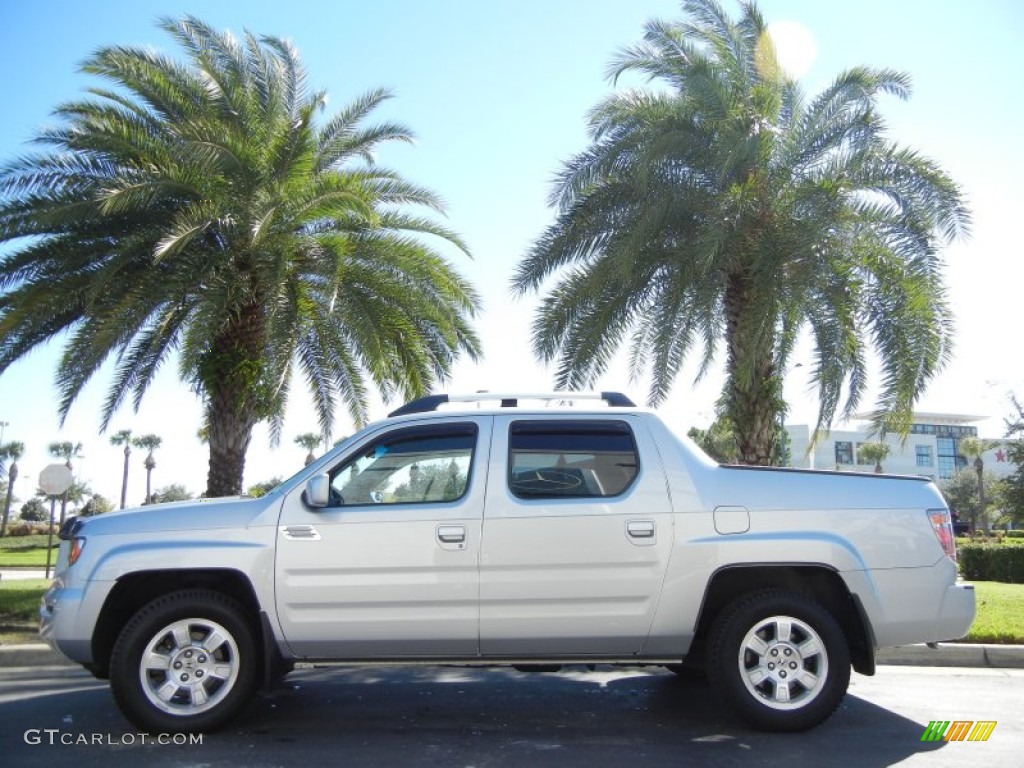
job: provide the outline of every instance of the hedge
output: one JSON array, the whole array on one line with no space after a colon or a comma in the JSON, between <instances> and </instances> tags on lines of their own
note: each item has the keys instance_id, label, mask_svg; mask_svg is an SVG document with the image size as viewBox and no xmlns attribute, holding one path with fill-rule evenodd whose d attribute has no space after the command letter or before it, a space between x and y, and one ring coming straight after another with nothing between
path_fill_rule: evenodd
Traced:
<instances>
[{"instance_id":1,"label":"hedge","mask_svg":"<svg viewBox=\"0 0 1024 768\"><path fill-rule=\"evenodd\" d=\"M1024 544L977 544L971 543L959 548L958 553L962 574L966 580L990 581L1019 584L1024 584Z\"/></svg>"},{"instance_id":2,"label":"hedge","mask_svg":"<svg viewBox=\"0 0 1024 768\"><path fill-rule=\"evenodd\" d=\"M1015 539L1024 539L1024 530L1010 530L1005 532L1006 538Z\"/></svg>"}]
</instances>

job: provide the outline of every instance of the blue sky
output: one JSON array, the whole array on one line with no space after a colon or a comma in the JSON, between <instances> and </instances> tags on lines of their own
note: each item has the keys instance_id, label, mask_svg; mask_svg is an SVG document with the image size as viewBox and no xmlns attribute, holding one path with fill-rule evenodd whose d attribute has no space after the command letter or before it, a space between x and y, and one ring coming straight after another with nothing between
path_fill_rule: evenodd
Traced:
<instances>
[{"instance_id":1,"label":"blue sky","mask_svg":"<svg viewBox=\"0 0 1024 768\"><path fill-rule=\"evenodd\" d=\"M553 374L532 360L527 341L533 300L512 301L507 287L515 262L553 216L545 201L560 162L586 145L585 112L612 90L603 73L616 48L638 41L644 20L653 17L679 18L679 4L669 0L476 0L413 0L178 3L152 0L78 2L58 1L0 4L1 103L0 162L23 152L34 130L48 121L51 109L96 82L76 72L80 60L102 44L142 43L173 52L171 41L152 23L160 16L197 15L218 27L288 37L298 46L314 87L326 89L335 108L373 87L390 87L396 95L376 117L403 121L417 133L417 145L385 150L379 160L438 192L448 201L448 224L465 236L475 259L454 257L459 268L478 285L485 303L478 325L484 344L484 362L460 365L446 390L550 389ZM837 3L807 0L764 0L759 5L768 22L797 21L811 34L818 52L802 81L809 94L818 91L843 68L860 64L905 70L915 83L909 103L886 98L881 105L895 139L935 159L963 186L974 212L974 236L945 251L950 297L959 320L955 360L921 400L921 410L975 413L990 417L982 433L999 435L1008 390L1024 395L1024 368L1019 351L1020 295L1024 277L1017 223L1024 208L1024 149L1021 144L1024 24L1024 4L1008 0ZM120 452L98 433L98 404L108 380L102 372L78 401L61 431L54 410L54 348L38 351L0 376L0 422L9 422L3 437L27 443L20 497L48 461L44 446L57 438L86 444L80 473L99 492L114 500L120 493ZM157 453L156 487L179 481L198 493L205 485L206 453L195 439L200 407L168 367L136 415L126 406L114 419L111 428L160 433L166 445ZM290 437L315 428L315 421L296 387L281 447L271 451L262 431L253 438L246 483L292 473L304 455ZM662 412L684 428L709 423L721 381L717 371L696 388L685 371ZM808 423L816 414L803 369L796 368L787 383L791 423ZM643 397L646 382L632 382L619 364L599 384ZM128 498L142 499L143 469L136 461Z\"/></svg>"}]
</instances>

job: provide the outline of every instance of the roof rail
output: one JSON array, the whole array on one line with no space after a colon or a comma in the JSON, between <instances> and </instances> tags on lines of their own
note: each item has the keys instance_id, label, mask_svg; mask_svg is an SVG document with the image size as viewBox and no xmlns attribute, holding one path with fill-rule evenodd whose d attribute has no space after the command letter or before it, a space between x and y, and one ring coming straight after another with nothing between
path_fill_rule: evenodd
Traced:
<instances>
[{"instance_id":1,"label":"roof rail","mask_svg":"<svg viewBox=\"0 0 1024 768\"><path fill-rule=\"evenodd\" d=\"M461 395L435 394L426 396L409 402L388 414L388 417L435 411L440 406L446 403L467 403L491 401L501 401L501 407L517 407L520 400L570 401L587 400L601 400L606 402L609 407L635 407L635 403L623 394L618 392L559 392L537 393L502 393L478 392L473 394Z\"/></svg>"}]
</instances>

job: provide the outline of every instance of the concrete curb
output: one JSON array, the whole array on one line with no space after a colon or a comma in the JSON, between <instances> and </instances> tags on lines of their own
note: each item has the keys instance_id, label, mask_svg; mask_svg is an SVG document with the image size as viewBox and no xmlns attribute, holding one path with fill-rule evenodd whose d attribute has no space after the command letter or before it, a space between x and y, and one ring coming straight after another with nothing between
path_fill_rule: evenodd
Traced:
<instances>
[{"instance_id":1,"label":"concrete curb","mask_svg":"<svg viewBox=\"0 0 1024 768\"><path fill-rule=\"evenodd\" d=\"M1024 645L991 645L944 643L935 648L922 644L883 649L877 652L876 663L881 666L917 666L1024 669ZM78 666L45 644L29 644L25 645L0 646L0 667Z\"/></svg>"},{"instance_id":2,"label":"concrete curb","mask_svg":"<svg viewBox=\"0 0 1024 768\"><path fill-rule=\"evenodd\" d=\"M1024 645L1006 645L943 643L934 648L923 644L903 646L883 649L877 652L876 661L878 665L985 668L1003 668L1024 669Z\"/></svg>"},{"instance_id":3,"label":"concrete curb","mask_svg":"<svg viewBox=\"0 0 1024 768\"><path fill-rule=\"evenodd\" d=\"M13 667L71 666L77 666L61 654L55 651L44 643L19 645L0 646L0 668Z\"/></svg>"}]
</instances>

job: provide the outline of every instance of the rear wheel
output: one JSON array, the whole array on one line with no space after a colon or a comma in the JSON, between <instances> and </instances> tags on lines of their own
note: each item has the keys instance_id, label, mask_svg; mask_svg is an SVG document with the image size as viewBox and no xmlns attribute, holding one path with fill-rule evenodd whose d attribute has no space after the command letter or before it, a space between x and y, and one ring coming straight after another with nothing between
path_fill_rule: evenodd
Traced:
<instances>
[{"instance_id":1,"label":"rear wheel","mask_svg":"<svg viewBox=\"0 0 1024 768\"><path fill-rule=\"evenodd\" d=\"M211 731L224 725L250 701L257 681L257 646L252 628L240 604L220 593L203 589L174 593L158 598L141 609L122 630L112 652L110 678L114 698L124 715L143 730L166 733Z\"/></svg>"},{"instance_id":2,"label":"rear wheel","mask_svg":"<svg viewBox=\"0 0 1024 768\"><path fill-rule=\"evenodd\" d=\"M763 730L798 731L814 727L828 718L840 704L847 690L850 674L850 655L846 640L838 623L820 604L800 594L776 590L764 590L739 599L723 611L713 629L709 673L715 687L728 705L752 726Z\"/></svg>"}]
</instances>

